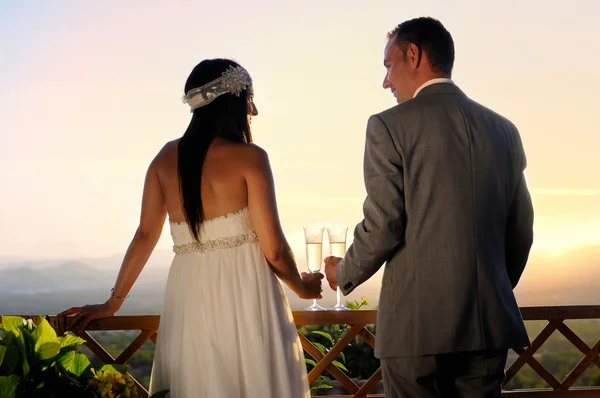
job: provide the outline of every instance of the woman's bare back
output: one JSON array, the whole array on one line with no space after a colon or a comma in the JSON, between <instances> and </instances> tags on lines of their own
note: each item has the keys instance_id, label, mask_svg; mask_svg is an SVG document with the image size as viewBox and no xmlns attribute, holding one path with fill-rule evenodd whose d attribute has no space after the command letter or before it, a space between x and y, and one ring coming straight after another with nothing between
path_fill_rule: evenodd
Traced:
<instances>
[{"instance_id":1,"label":"woman's bare back","mask_svg":"<svg viewBox=\"0 0 600 398\"><path fill-rule=\"evenodd\" d=\"M233 142L220 138L215 138L208 149L205 161L202 168L201 190L203 210L203 219L207 220L239 211L248 206L248 190L244 174L250 160L251 152L255 147L251 145ZM179 182L177 170L177 149L179 138L166 144L157 157L155 165L170 220L174 222L185 222L185 218L179 186Z\"/></svg>"}]
</instances>

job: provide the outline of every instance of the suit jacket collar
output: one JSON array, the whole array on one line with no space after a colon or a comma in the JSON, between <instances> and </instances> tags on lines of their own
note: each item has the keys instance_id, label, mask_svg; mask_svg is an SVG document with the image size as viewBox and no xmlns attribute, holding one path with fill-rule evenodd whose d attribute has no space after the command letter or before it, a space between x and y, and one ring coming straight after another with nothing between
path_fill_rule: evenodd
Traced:
<instances>
[{"instance_id":1,"label":"suit jacket collar","mask_svg":"<svg viewBox=\"0 0 600 398\"><path fill-rule=\"evenodd\" d=\"M452 83L436 83L425 87L418 92L416 98L423 96L435 94L452 94L465 95L463 91L459 87Z\"/></svg>"}]
</instances>

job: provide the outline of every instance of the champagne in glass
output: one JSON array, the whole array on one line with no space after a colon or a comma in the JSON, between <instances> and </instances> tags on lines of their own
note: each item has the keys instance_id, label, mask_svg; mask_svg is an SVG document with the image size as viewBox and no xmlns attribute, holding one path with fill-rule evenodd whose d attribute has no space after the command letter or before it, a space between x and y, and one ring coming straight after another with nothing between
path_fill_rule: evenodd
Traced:
<instances>
[{"instance_id":1,"label":"champagne in glass","mask_svg":"<svg viewBox=\"0 0 600 398\"><path fill-rule=\"evenodd\" d=\"M307 267L310 273L320 272L323 260L322 257L322 244L324 228L325 227L316 226L312 227L304 227L306 245L307 263ZM318 304L315 298L312 305L305 310L308 311L322 311L326 309Z\"/></svg>"},{"instance_id":2,"label":"champagne in glass","mask_svg":"<svg viewBox=\"0 0 600 398\"><path fill-rule=\"evenodd\" d=\"M332 227L326 229L329 237L330 249L330 256L333 256L343 258L346 252L346 245L347 227ZM330 308L330 310L337 311L341 311L350 309L341 303L341 298L342 296L340 287L338 286L336 293L337 299L336 305Z\"/></svg>"},{"instance_id":3,"label":"champagne in glass","mask_svg":"<svg viewBox=\"0 0 600 398\"><path fill-rule=\"evenodd\" d=\"M333 256L343 258L345 254L346 250L346 243L344 242L330 242L330 255Z\"/></svg>"},{"instance_id":4,"label":"champagne in glass","mask_svg":"<svg viewBox=\"0 0 600 398\"><path fill-rule=\"evenodd\" d=\"M322 253L322 243L306 243L307 265L308 270L312 273L321 271Z\"/></svg>"}]
</instances>

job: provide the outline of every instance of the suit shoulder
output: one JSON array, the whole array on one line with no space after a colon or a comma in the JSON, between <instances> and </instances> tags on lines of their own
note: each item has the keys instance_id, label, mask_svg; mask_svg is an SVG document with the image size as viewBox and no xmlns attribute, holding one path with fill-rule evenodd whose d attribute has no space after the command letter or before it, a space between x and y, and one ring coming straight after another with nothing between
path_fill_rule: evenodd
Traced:
<instances>
[{"instance_id":1,"label":"suit shoulder","mask_svg":"<svg viewBox=\"0 0 600 398\"><path fill-rule=\"evenodd\" d=\"M488 107L477 102L469 98L466 99L472 104L472 106L476 108L481 112L485 113L487 117L495 120L501 124L514 130L518 131L514 123L506 117Z\"/></svg>"},{"instance_id":2,"label":"suit shoulder","mask_svg":"<svg viewBox=\"0 0 600 398\"><path fill-rule=\"evenodd\" d=\"M381 118L386 125L391 124L397 124L399 120L413 119L414 117L428 112L428 108L432 109L439 108L440 105L439 101L432 101L431 98L425 97L426 98L418 97L393 106L375 115Z\"/></svg>"},{"instance_id":3,"label":"suit shoulder","mask_svg":"<svg viewBox=\"0 0 600 398\"><path fill-rule=\"evenodd\" d=\"M384 120L393 117L397 116L399 114L403 114L410 113L416 110L415 101L406 101L408 102L401 103L393 106L385 110L374 115L379 117Z\"/></svg>"}]
</instances>

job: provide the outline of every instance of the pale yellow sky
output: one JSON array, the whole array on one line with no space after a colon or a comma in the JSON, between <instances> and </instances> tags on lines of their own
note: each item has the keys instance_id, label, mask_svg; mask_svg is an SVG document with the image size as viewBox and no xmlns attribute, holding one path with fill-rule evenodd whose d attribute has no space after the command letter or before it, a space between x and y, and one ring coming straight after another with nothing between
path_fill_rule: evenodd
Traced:
<instances>
[{"instance_id":1,"label":"pale yellow sky","mask_svg":"<svg viewBox=\"0 0 600 398\"><path fill-rule=\"evenodd\" d=\"M361 219L364 194L362 163L365 125L369 116L394 105L392 94L380 88L384 73L382 58L386 32L405 19L429 14L440 19L452 33L456 44L455 82L471 97L511 119L520 128L530 164L526 174L536 204L536 250L555 253L583 244L600 244L600 163L596 153L600 144L598 119L600 82L595 76L600 67L600 43L595 25L600 17L600 3L594 0L560 1L387 1L311 0L293 3L270 1L239 2L227 1L116 1L44 1L1 6L0 26L0 257L98 257L124 252L137 225L144 170L163 143L182 134L191 115L180 99L186 77L195 64L207 57L228 57L236 59L252 73L260 115L252 123L255 141L269 152L275 176L281 219L298 256L302 257L302 224L339 223L353 227ZM167 228L158 248L169 250L171 243Z\"/></svg>"}]
</instances>

